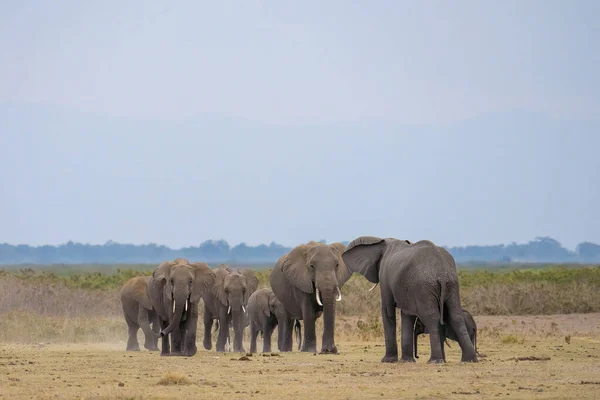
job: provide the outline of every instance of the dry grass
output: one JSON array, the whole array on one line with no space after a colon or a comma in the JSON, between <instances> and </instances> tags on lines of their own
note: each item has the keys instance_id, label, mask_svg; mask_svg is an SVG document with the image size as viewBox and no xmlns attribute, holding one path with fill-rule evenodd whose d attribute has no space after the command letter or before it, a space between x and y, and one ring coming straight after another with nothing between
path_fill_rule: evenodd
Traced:
<instances>
[{"instance_id":1,"label":"dry grass","mask_svg":"<svg viewBox=\"0 0 600 400\"><path fill-rule=\"evenodd\" d=\"M195 357L160 357L156 352L123 352L124 343L68 344L34 345L0 344L0 396L13 399L46 398L201 398L263 399L302 398L310 393L310 399L373 399L406 397L454 399L467 398L597 398L600 381L600 314L516 317L492 317L477 319L482 332L479 342L480 351L484 355L477 364L460 364L459 348L453 341L447 351L448 362L444 365L431 365L426 363L429 354L428 337L422 336L419 344L421 357L415 364L380 364L384 349L381 337L374 341L338 340L340 355L316 355L294 352L275 357L255 354L240 362L241 354L199 350ZM505 343L503 337L516 334L524 340ZM565 334L571 335L570 343L565 342ZM530 327L538 331L534 334L529 332Z\"/></svg>"},{"instance_id":2,"label":"dry grass","mask_svg":"<svg viewBox=\"0 0 600 400\"><path fill-rule=\"evenodd\" d=\"M169 372L163 376L156 384L164 386L175 385L189 385L193 383L184 375L180 373L173 372Z\"/></svg>"}]
</instances>

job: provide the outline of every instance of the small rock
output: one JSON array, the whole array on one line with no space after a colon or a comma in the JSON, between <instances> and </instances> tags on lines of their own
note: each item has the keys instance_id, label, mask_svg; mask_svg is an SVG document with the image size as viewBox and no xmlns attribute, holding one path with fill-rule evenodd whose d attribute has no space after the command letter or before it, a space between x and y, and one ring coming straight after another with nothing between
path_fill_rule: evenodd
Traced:
<instances>
[{"instance_id":1,"label":"small rock","mask_svg":"<svg viewBox=\"0 0 600 400\"><path fill-rule=\"evenodd\" d=\"M119 387L123 387L126 385L122 382L119 382L118 385Z\"/></svg>"}]
</instances>

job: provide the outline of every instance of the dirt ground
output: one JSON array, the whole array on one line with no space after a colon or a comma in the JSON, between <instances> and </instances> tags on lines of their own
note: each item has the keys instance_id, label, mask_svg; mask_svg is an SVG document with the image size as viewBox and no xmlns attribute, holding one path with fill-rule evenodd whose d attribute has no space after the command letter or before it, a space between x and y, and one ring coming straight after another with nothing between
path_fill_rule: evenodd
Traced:
<instances>
[{"instance_id":1,"label":"dirt ground","mask_svg":"<svg viewBox=\"0 0 600 400\"><path fill-rule=\"evenodd\" d=\"M337 340L340 355L316 355L297 352L264 356L260 354L245 357L237 353L220 353L201 349L193 358L173 357L160 357L158 353L124 351L125 342L82 344L28 344L0 343L0 398L14 399L23 398L193 398L214 399L227 397L233 399L264 398L356 399L425 398L554 398L600 398L600 314L518 317L475 317L480 329L478 347L482 356L477 364L460 364L459 345L453 341L447 351L447 363L443 365L426 364L429 355L428 336L422 335L419 343L420 357L415 364L380 364L384 352L383 339L364 342L341 337Z\"/></svg>"}]
</instances>

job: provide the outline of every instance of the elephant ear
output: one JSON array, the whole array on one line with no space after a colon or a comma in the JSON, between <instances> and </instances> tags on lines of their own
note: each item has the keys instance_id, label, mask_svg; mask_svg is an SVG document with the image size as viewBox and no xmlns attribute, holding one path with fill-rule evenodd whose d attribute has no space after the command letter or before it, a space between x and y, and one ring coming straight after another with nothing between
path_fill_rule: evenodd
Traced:
<instances>
[{"instance_id":1,"label":"elephant ear","mask_svg":"<svg viewBox=\"0 0 600 400\"><path fill-rule=\"evenodd\" d=\"M225 265L221 264L214 273L215 273L215 279L213 287L213 293L225 307L228 305L228 301L224 286L225 277L233 272Z\"/></svg>"},{"instance_id":2,"label":"elephant ear","mask_svg":"<svg viewBox=\"0 0 600 400\"><path fill-rule=\"evenodd\" d=\"M350 243L342 254L342 258L349 271L358 273L362 275L368 280L373 283L379 283L379 262L385 249L385 239L371 236L361 236Z\"/></svg>"},{"instance_id":3,"label":"elephant ear","mask_svg":"<svg viewBox=\"0 0 600 400\"><path fill-rule=\"evenodd\" d=\"M244 269L239 272L246 278L246 291L244 295L244 302L246 305L250 296L257 290L259 282L258 278L255 273L255 272L250 269Z\"/></svg>"},{"instance_id":4,"label":"elephant ear","mask_svg":"<svg viewBox=\"0 0 600 400\"><path fill-rule=\"evenodd\" d=\"M216 275L214 271L210 269L207 263L201 262L190 263L190 264L194 270L194 283L190 299L192 303L197 303L204 294L213 287L216 279Z\"/></svg>"},{"instance_id":5,"label":"elephant ear","mask_svg":"<svg viewBox=\"0 0 600 400\"><path fill-rule=\"evenodd\" d=\"M155 303L161 299L170 274L171 267L175 264L166 260L160 264L153 272L152 276L148 283L148 289L150 297ZM167 290L167 295L170 301L171 299L171 292Z\"/></svg>"},{"instance_id":6,"label":"elephant ear","mask_svg":"<svg viewBox=\"0 0 600 400\"><path fill-rule=\"evenodd\" d=\"M338 282L338 286L341 288L348 280L352 274L352 271L349 270L341 256L347 247L343 243L337 242L330 245L330 246L337 255L339 259L339 263L338 267L336 271L336 277Z\"/></svg>"},{"instance_id":7,"label":"elephant ear","mask_svg":"<svg viewBox=\"0 0 600 400\"><path fill-rule=\"evenodd\" d=\"M149 294L149 289L148 285L151 277L140 277L135 281L134 286L134 299L143 307L148 310L152 310L153 306Z\"/></svg>"},{"instance_id":8,"label":"elephant ear","mask_svg":"<svg viewBox=\"0 0 600 400\"><path fill-rule=\"evenodd\" d=\"M306 256L308 251L313 245L308 244L300 245L294 248L284 259L282 265L282 271L287 281L294 286L298 287L301 290L306 293L313 293L313 280L307 264Z\"/></svg>"}]
</instances>

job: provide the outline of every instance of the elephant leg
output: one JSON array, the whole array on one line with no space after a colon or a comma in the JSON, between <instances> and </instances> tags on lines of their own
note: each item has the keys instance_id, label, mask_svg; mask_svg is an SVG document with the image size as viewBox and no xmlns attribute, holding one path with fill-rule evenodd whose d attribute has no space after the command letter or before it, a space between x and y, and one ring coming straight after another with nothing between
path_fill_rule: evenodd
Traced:
<instances>
[{"instance_id":1,"label":"elephant leg","mask_svg":"<svg viewBox=\"0 0 600 400\"><path fill-rule=\"evenodd\" d=\"M136 322L132 320L126 315L125 316L126 322L128 326L128 340L127 342L126 351L140 351L139 344L137 338L137 334L139 327Z\"/></svg>"},{"instance_id":2,"label":"elephant leg","mask_svg":"<svg viewBox=\"0 0 600 400\"><path fill-rule=\"evenodd\" d=\"M213 316L209 309L205 305L203 318L204 326L204 334L203 345L206 350L211 350L212 346L212 342L211 333L213 322Z\"/></svg>"},{"instance_id":3,"label":"elephant leg","mask_svg":"<svg viewBox=\"0 0 600 400\"><path fill-rule=\"evenodd\" d=\"M316 341L316 317L315 312L310 303L309 304L305 304L302 310L302 315L304 323L304 335L302 348L301 352L309 352L316 353L317 344Z\"/></svg>"},{"instance_id":4,"label":"elephant leg","mask_svg":"<svg viewBox=\"0 0 600 400\"><path fill-rule=\"evenodd\" d=\"M429 332L430 336L431 354L428 363L445 363L444 352L444 342L445 338L439 315L429 315L427 316L419 317L423 322L427 328Z\"/></svg>"},{"instance_id":5,"label":"elephant leg","mask_svg":"<svg viewBox=\"0 0 600 400\"><path fill-rule=\"evenodd\" d=\"M147 350L154 351L158 351L157 340L155 335L150 326L150 318L148 310L144 307L140 306L138 310L138 324L142 329L145 338L144 342L144 346Z\"/></svg>"},{"instance_id":6,"label":"elephant leg","mask_svg":"<svg viewBox=\"0 0 600 400\"><path fill-rule=\"evenodd\" d=\"M169 356L170 354L170 347L169 338L171 334L169 334L162 337L162 343L160 356ZM169 321L164 321L160 318L160 322L161 328L162 330L166 329L169 325Z\"/></svg>"},{"instance_id":7,"label":"elephant leg","mask_svg":"<svg viewBox=\"0 0 600 400\"><path fill-rule=\"evenodd\" d=\"M250 352L252 353L256 353L257 351L257 343L258 329L255 322L253 320L250 325Z\"/></svg>"},{"instance_id":8,"label":"elephant leg","mask_svg":"<svg viewBox=\"0 0 600 400\"><path fill-rule=\"evenodd\" d=\"M384 296L383 289L381 293L382 297L381 309L382 311L382 318L384 330L386 352L381 361L383 363L393 363L398 362L398 353L396 329L396 306L395 301L392 295ZM412 333L412 326L411 331Z\"/></svg>"},{"instance_id":9,"label":"elephant leg","mask_svg":"<svg viewBox=\"0 0 600 400\"><path fill-rule=\"evenodd\" d=\"M291 352L293 349L293 335L294 319L286 319L278 323L278 335L279 351L284 352Z\"/></svg>"},{"instance_id":10,"label":"elephant leg","mask_svg":"<svg viewBox=\"0 0 600 400\"><path fill-rule=\"evenodd\" d=\"M159 336L158 335L160 331L160 323L158 315L155 310L154 312L154 310L148 312L149 317L149 321L151 324L151 329L154 334L153 341L152 340L154 351L158 351L159 350L158 345L158 340Z\"/></svg>"},{"instance_id":11,"label":"elephant leg","mask_svg":"<svg viewBox=\"0 0 600 400\"><path fill-rule=\"evenodd\" d=\"M451 324L453 330L456 335L462 351L462 355L461 362L478 362L474 345L467 331L462 311L460 307L460 302L458 299L458 294L452 294L447 302L447 310L449 314L450 326Z\"/></svg>"},{"instance_id":12,"label":"elephant leg","mask_svg":"<svg viewBox=\"0 0 600 400\"><path fill-rule=\"evenodd\" d=\"M180 356L182 352L182 334L181 325L177 326L176 326L170 334L171 336L171 355L176 356Z\"/></svg>"},{"instance_id":13,"label":"elephant leg","mask_svg":"<svg viewBox=\"0 0 600 400\"><path fill-rule=\"evenodd\" d=\"M413 343L416 347L416 338L417 337L413 338L413 332L415 323L417 316L408 315L401 311L401 350L402 354L401 359L402 362L415 362L413 355ZM395 334L395 328L394 331Z\"/></svg>"},{"instance_id":14,"label":"elephant leg","mask_svg":"<svg viewBox=\"0 0 600 400\"><path fill-rule=\"evenodd\" d=\"M224 307L220 310L219 321L219 332L217 340L216 349L217 352L225 352L225 346L228 341L229 343L230 319L228 313L227 315L227 311Z\"/></svg>"},{"instance_id":15,"label":"elephant leg","mask_svg":"<svg viewBox=\"0 0 600 400\"><path fill-rule=\"evenodd\" d=\"M185 356L190 357L194 356L197 352L196 340L197 332L198 317L197 313L192 313L188 318L185 323L185 331L183 347L183 351L182 355Z\"/></svg>"}]
</instances>

